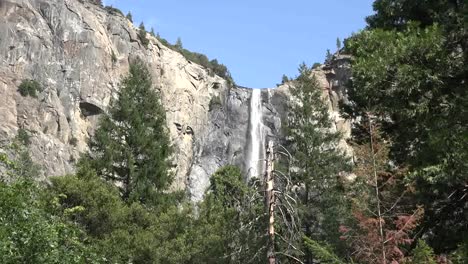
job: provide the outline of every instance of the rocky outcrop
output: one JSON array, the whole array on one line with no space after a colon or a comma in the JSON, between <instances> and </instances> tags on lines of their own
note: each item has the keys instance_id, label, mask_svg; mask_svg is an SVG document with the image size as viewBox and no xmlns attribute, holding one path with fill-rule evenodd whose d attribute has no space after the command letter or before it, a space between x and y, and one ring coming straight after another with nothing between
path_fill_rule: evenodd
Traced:
<instances>
[{"instance_id":1,"label":"rocky outcrop","mask_svg":"<svg viewBox=\"0 0 468 264\"><path fill-rule=\"evenodd\" d=\"M236 164L245 170L245 151L248 147L249 102L251 90L243 88L230 88L225 80L213 74L209 70L186 59L180 54L166 47L148 33L149 45L145 48L139 40L135 26L123 16L86 1L74 0L0 0L0 140L11 139L23 128L32 135L30 149L33 160L43 166L43 177L73 173L75 163L81 153L87 151L86 140L93 134L100 116L106 112L110 101L116 97L121 77L127 73L130 61L137 56L146 62L153 76L155 87L160 93L163 104L167 111L167 124L175 151L173 168L175 176L174 189L187 189L194 200L200 200L209 182L209 176L222 165ZM269 137L280 137L282 116L285 112L285 102L288 98L287 86L262 91L265 126ZM317 71L333 113L337 113L337 102L342 96L342 83L335 83L344 75L337 64ZM28 79L38 81L41 87L37 97L24 97L16 90L21 82ZM337 129L349 131L349 124L335 115Z\"/></svg>"},{"instance_id":2,"label":"rocky outcrop","mask_svg":"<svg viewBox=\"0 0 468 264\"><path fill-rule=\"evenodd\" d=\"M167 123L175 150L174 169L176 176L175 188L181 189L187 186L199 190L206 179L226 158L209 158L215 153L223 152L222 148L229 146L229 153L236 153L239 143L228 143L220 136L242 130L242 126L236 125L229 129L230 124L247 119L248 110L242 111L243 104L248 98L247 91L231 91L222 78L210 74L208 70L185 59L182 55L167 48L148 34L150 42L147 49L140 43L135 26L123 16L109 13L103 8L90 3L76 0L1 0L0 5L0 127L1 139L14 137L20 128L27 130L32 135L31 152L33 159L44 167L44 175L62 175L74 172L74 163L80 153L87 150L86 139L92 135L100 115L105 112L111 99L115 97L119 81L128 70L129 60L138 56L147 63L153 76L155 86L160 92L163 104L167 110ZM37 98L21 96L16 89L26 78L40 82L41 88ZM222 98L221 107L209 111L212 98ZM225 116L237 116L235 121Z\"/></svg>"}]
</instances>

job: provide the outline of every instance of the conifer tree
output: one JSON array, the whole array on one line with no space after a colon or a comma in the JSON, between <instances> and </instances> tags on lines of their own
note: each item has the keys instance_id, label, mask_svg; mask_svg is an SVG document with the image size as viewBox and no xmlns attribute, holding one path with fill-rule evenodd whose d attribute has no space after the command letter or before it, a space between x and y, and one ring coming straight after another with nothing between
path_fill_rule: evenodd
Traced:
<instances>
[{"instance_id":1,"label":"conifer tree","mask_svg":"<svg viewBox=\"0 0 468 264\"><path fill-rule=\"evenodd\" d=\"M146 35L147 33L145 26L143 22L140 23L139 29L138 36L141 42L144 47L148 47L149 41L149 40Z\"/></svg>"},{"instance_id":2,"label":"conifer tree","mask_svg":"<svg viewBox=\"0 0 468 264\"><path fill-rule=\"evenodd\" d=\"M342 43L339 37L336 39L336 47L338 51L341 49L342 45Z\"/></svg>"},{"instance_id":3,"label":"conifer tree","mask_svg":"<svg viewBox=\"0 0 468 264\"><path fill-rule=\"evenodd\" d=\"M126 16L126 17L129 21L133 23L133 18L131 12L128 12Z\"/></svg>"},{"instance_id":4,"label":"conifer tree","mask_svg":"<svg viewBox=\"0 0 468 264\"><path fill-rule=\"evenodd\" d=\"M181 50L183 49L183 46L182 41L180 37L178 37L176 42L175 45L176 49Z\"/></svg>"},{"instance_id":5,"label":"conifer tree","mask_svg":"<svg viewBox=\"0 0 468 264\"><path fill-rule=\"evenodd\" d=\"M299 69L300 74L294 82L291 91L293 98L290 109L287 131L291 153L293 157L292 166L292 178L295 185L304 186L304 190L299 192L299 216L306 236L314 240L327 239L334 242L338 240L338 224L340 217L343 217L342 199L338 191L339 183L338 176L340 172L347 170L348 164L345 155L337 146L341 136L340 132L331 132L332 125L327 106L323 101L323 92L309 67L302 63Z\"/></svg>"},{"instance_id":6,"label":"conifer tree","mask_svg":"<svg viewBox=\"0 0 468 264\"><path fill-rule=\"evenodd\" d=\"M102 117L99 127L90 142L90 154L81 161L88 164L102 177L107 180L119 183L122 196L125 200L147 203L156 200L171 183L172 177L168 171L169 163L168 158L171 152L165 120L165 112L158 96L154 89L149 71L142 61L137 60L130 65L129 75L122 80L118 99L110 103L109 114Z\"/></svg>"},{"instance_id":7,"label":"conifer tree","mask_svg":"<svg viewBox=\"0 0 468 264\"><path fill-rule=\"evenodd\" d=\"M434 253L432 248L428 246L426 242L425 241L420 239L417 244L416 248L413 249L413 257L411 263L414 264L436 264Z\"/></svg>"},{"instance_id":8,"label":"conifer tree","mask_svg":"<svg viewBox=\"0 0 468 264\"><path fill-rule=\"evenodd\" d=\"M240 169L234 166L229 165L219 169L210 179L211 183L204 200L200 205L200 211L199 218L195 227L192 231L196 246L199 252L195 252L192 261L195 263L240 263L257 262L264 257L261 249L264 244L262 240L264 235L264 227L261 223L259 212L263 212L261 202L261 200L253 200L249 198L254 195L254 190L246 184L242 176Z\"/></svg>"}]
</instances>

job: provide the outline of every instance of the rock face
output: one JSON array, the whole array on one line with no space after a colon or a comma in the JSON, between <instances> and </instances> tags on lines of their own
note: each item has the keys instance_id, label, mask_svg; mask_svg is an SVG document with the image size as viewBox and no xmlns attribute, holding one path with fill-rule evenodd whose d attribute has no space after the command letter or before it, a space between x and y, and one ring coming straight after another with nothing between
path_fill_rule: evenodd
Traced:
<instances>
[{"instance_id":1,"label":"rock face","mask_svg":"<svg viewBox=\"0 0 468 264\"><path fill-rule=\"evenodd\" d=\"M160 93L163 104L167 111L167 123L175 151L174 159L175 189L186 189L194 200L200 200L209 182L209 176L224 164L235 164L245 170L246 150L248 146L249 102L252 90L241 88L230 88L225 80L211 73L208 69L187 60L180 54L166 47L148 34L149 44L147 48L142 45L137 35L138 31L132 23L123 16L83 0L0 0L0 140L12 139L22 128L31 134L30 152L34 161L43 166L44 177L73 173L75 163L81 152L87 151L86 141L94 132L100 115L105 114L110 101L116 97L119 81L128 71L129 61L137 56L146 62L153 76L155 87ZM284 103L288 97L287 87L262 91L265 131L271 137L281 137L281 115L285 114ZM338 82L345 74L339 64L329 66L316 72L327 92L325 100L329 100L332 113L337 112L337 102L342 96L342 83ZM40 82L41 89L37 98L21 96L17 89L21 82L28 79ZM336 128L347 132L350 126L335 115Z\"/></svg>"}]
</instances>

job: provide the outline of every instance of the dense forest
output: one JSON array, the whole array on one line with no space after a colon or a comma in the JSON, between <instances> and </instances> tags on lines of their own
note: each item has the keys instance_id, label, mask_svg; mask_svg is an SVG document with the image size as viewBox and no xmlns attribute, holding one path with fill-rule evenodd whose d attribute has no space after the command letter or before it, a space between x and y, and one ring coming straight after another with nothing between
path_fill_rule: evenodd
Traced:
<instances>
[{"instance_id":1,"label":"dense forest","mask_svg":"<svg viewBox=\"0 0 468 264\"><path fill-rule=\"evenodd\" d=\"M132 61L129 71L120 83L118 95L99 122L99 127L89 142L90 151L77 160L77 174L53 177L46 183L36 181L41 168L33 163L28 152L29 134L21 130L15 139L2 145L0 155L0 263L385 263L468 263L468 2L460 0L375 0L374 5L375 14L367 18L367 28L346 39L338 53L351 55L352 80L346 85L348 103L341 105L341 114L353 122L352 136L348 143L354 149L354 158L348 156L337 146L343 135L333 131L327 105L322 100L322 91L313 74L313 67L301 64L296 77L282 79L291 86L291 97L282 146L270 160L267 173L276 178L275 189L269 189L259 180L246 181L241 169L230 165L221 168L212 176L203 201L194 204L185 193L171 190L173 178L170 166L173 151L166 126L165 112L146 65L138 59ZM215 73L232 80L225 66L185 50L179 40L172 48L190 56L200 57ZM24 96L35 96L36 84L28 81L18 91Z\"/></svg>"}]
</instances>

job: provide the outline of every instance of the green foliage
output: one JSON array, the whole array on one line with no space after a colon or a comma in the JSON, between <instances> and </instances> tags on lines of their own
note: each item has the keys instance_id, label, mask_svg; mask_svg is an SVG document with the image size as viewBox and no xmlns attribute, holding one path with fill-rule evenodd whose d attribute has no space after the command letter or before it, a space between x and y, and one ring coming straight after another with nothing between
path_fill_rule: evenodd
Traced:
<instances>
[{"instance_id":1,"label":"green foliage","mask_svg":"<svg viewBox=\"0 0 468 264\"><path fill-rule=\"evenodd\" d=\"M198 64L210 70L213 75L215 74L226 80L230 86L235 86L235 83L229 71L225 65L221 64L215 59L209 60L207 56L201 53L193 52L183 48L182 42L180 38L178 38L176 44L172 45L166 39L162 38L158 34L156 37L162 44L171 49L175 51L179 52L188 60Z\"/></svg>"},{"instance_id":2,"label":"green foliage","mask_svg":"<svg viewBox=\"0 0 468 264\"><path fill-rule=\"evenodd\" d=\"M24 181L20 181L10 185L0 183L0 227L0 259L2 263L99 263L100 258L92 251L90 246L81 241L86 241L86 237L76 226L63 220L59 217L53 216L47 213L45 209L44 202L41 197L42 190L30 182Z\"/></svg>"},{"instance_id":3,"label":"green foliage","mask_svg":"<svg viewBox=\"0 0 468 264\"><path fill-rule=\"evenodd\" d=\"M219 96L213 96L210 100L209 107L209 111L211 111L218 107L221 107L222 105L221 97Z\"/></svg>"},{"instance_id":4,"label":"green foliage","mask_svg":"<svg viewBox=\"0 0 468 264\"><path fill-rule=\"evenodd\" d=\"M319 260L322 263L341 264L346 263L342 261L339 257L335 255L330 247L321 245L321 244L307 237L304 237L304 243L306 250L310 252L314 258L315 260Z\"/></svg>"},{"instance_id":5,"label":"green foliage","mask_svg":"<svg viewBox=\"0 0 468 264\"><path fill-rule=\"evenodd\" d=\"M284 74L283 74L281 82L281 84L285 84L285 83L289 82L289 78Z\"/></svg>"},{"instance_id":6,"label":"green foliage","mask_svg":"<svg viewBox=\"0 0 468 264\"><path fill-rule=\"evenodd\" d=\"M261 250L266 241L262 236L264 232L264 225L261 223L266 223L263 212L263 207L260 201L252 203L249 198L253 193L253 189L249 188L243 179L239 168L232 166L227 166L219 169L210 179L211 183L210 187L205 196L204 200L200 205L200 212L192 235L195 239L194 242L194 252L193 263L246 263L249 261L257 262L265 258L266 253Z\"/></svg>"},{"instance_id":7,"label":"green foliage","mask_svg":"<svg viewBox=\"0 0 468 264\"><path fill-rule=\"evenodd\" d=\"M461 264L468 263L468 240L465 234L465 241L461 243L455 251L450 254L450 260L455 264Z\"/></svg>"},{"instance_id":8,"label":"green foliage","mask_svg":"<svg viewBox=\"0 0 468 264\"><path fill-rule=\"evenodd\" d=\"M112 5L110 6L105 6L105 10L111 14L115 14L113 15L117 14L123 16L124 16L123 12L119 9L114 7Z\"/></svg>"},{"instance_id":9,"label":"green foliage","mask_svg":"<svg viewBox=\"0 0 468 264\"><path fill-rule=\"evenodd\" d=\"M36 98L37 98L37 93L42 91L40 84L37 81L33 80L23 80L21 84L19 85L18 90L20 94L24 97L30 96Z\"/></svg>"},{"instance_id":10,"label":"green foliage","mask_svg":"<svg viewBox=\"0 0 468 264\"><path fill-rule=\"evenodd\" d=\"M342 46L342 43L339 37L338 39L337 37L336 42L336 47L338 51L340 50Z\"/></svg>"},{"instance_id":11,"label":"green foliage","mask_svg":"<svg viewBox=\"0 0 468 264\"><path fill-rule=\"evenodd\" d=\"M413 255L411 263L414 264L436 264L435 258L434 254L433 249L424 242L425 241L421 239L419 240L418 241L417 245L413 250Z\"/></svg>"},{"instance_id":12,"label":"green foliage","mask_svg":"<svg viewBox=\"0 0 468 264\"><path fill-rule=\"evenodd\" d=\"M30 156L29 151L27 147L19 137L17 136L11 144L0 146L1 151L0 156L0 180L5 182L9 182L17 180L30 180L34 179L40 175L41 168L36 164L32 160Z\"/></svg>"},{"instance_id":13,"label":"green foliage","mask_svg":"<svg viewBox=\"0 0 468 264\"><path fill-rule=\"evenodd\" d=\"M182 41L180 37L178 37L176 42L174 46L176 49L181 50L183 49L183 46Z\"/></svg>"},{"instance_id":14,"label":"green foliage","mask_svg":"<svg viewBox=\"0 0 468 264\"><path fill-rule=\"evenodd\" d=\"M362 116L366 111L376 116L383 124L385 134L392 142L391 157L397 166L406 166L411 168L406 181L416 187L414 193L414 202L425 206L424 230L430 230L428 242L438 251L454 248L462 239L461 234L467 223L463 212L466 200L462 198L465 191L468 153L468 142L466 120L468 105L466 56L467 52L466 33L459 19L463 8L456 8L447 2L435 1L426 1L417 5L412 1L401 0L398 5L394 5L394 1L382 0L374 3L377 14L368 19L370 28L350 38L346 43L346 50L354 56L352 62L353 79L348 90L351 103L346 110L347 114L354 116Z\"/></svg>"},{"instance_id":15,"label":"green foliage","mask_svg":"<svg viewBox=\"0 0 468 264\"><path fill-rule=\"evenodd\" d=\"M333 56L330 51L331 50L327 49L325 59L325 64L330 63L333 57Z\"/></svg>"},{"instance_id":16,"label":"green foliage","mask_svg":"<svg viewBox=\"0 0 468 264\"><path fill-rule=\"evenodd\" d=\"M96 171L99 176L111 182L117 182L121 184L121 193L124 199L130 202L137 201L144 203L156 203L165 197L163 192L169 187L172 181L172 175L168 173L169 165L169 157L171 150L165 119L165 111L156 92L153 87L150 73L144 64L139 60L130 65L129 75L122 80L118 99L111 102L108 115L103 116L94 137L90 142L91 154L81 160L81 164L87 164Z\"/></svg>"},{"instance_id":17,"label":"green foliage","mask_svg":"<svg viewBox=\"0 0 468 264\"><path fill-rule=\"evenodd\" d=\"M139 29L138 36L142 44L145 48L147 48L149 44L149 39L147 37L147 32L146 30L143 22L140 23Z\"/></svg>"},{"instance_id":18,"label":"green foliage","mask_svg":"<svg viewBox=\"0 0 468 264\"><path fill-rule=\"evenodd\" d=\"M52 178L51 192L57 197L59 206L55 213L66 217L81 226L92 239L92 243L98 252L110 263L188 263L191 255L190 246L191 238L188 236L193 224L193 220L190 216L190 210L177 208L176 206L152 208L137 202L129 204L124 202L121 198L118 190L115 186L104 181L95 175L94 171L88 167L81 167L78 176L69 176ZM186 204L182 206L191 208Z\"/></svg>"},{"instance_id":19,"label":"green foliage","mask_svg":"<svg viewBox=\"0 0 468 264\"><path fill-rule=\"evenodd\" d=\"M128 12L126 16L126 17L129 21L133 23L133 18L131 12Z\"/></svg>"},{"instance_id":20,"label":"green foliage","mask_svg":"<svg viewBox=\"0 0 468 264\"><path fill-rule=\"evenodd\" d=\"M16 138L19 142L20 143L25 146L29 146L31 142L29 133L26 129L20 128L16 137Z\"/></svg>"},{"instance_id":21,"label":"green foliage","mask_svg":"<svg viewBox=\"0 0 468 264\"><path fill-rule=\"evenodd\" d=\"M299 68L300 75L293 81L292 96L297 100L291 100L286 134L288 139L287 143L293 158L291 166L297 168L291 172L293 184L303 186L304 190L298 193L299 203L298 214L306 236L319 240L324 240L332 243L339 244L338 228L341 221L350 214L347 211L346 202L340 188L339 173L348 170L348 161L343 152L337 146L341 137L340 133L331 131L332 124L327 107L322 99L322 91L310 68L303 64Z\"/></svg>"},{"instance_id":22,"label":"green foliage","mask_svg":"<svg viewBox=\"0 0 468 264\"><path fill-rule=\"evenodd\" d=\"M315 69L321 66L321 63L316 62L316 64L315 62L312 66L312 69Z\"/></svg>"}]
</instances>

